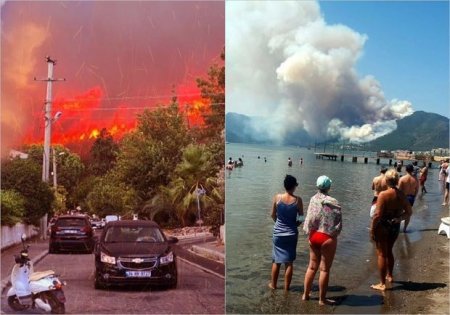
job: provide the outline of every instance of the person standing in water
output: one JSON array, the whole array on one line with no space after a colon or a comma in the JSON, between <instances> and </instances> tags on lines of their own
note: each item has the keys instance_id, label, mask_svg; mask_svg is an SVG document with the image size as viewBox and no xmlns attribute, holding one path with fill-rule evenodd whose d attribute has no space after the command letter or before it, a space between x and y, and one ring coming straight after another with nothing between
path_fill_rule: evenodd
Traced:
<instances>
[{"instance_id":1,"label":"person standing in water","mask_svg":"<svg viewBox=\"0 0 450 315\"><path fill-rule=\"evenodd\" d=\"M421 196L427 192L425 185L426 179L427 181L428 171L428 166L427 168L426 163L424 160L423 164L423 168L420 169L419 182L419 189L421 193Z\"/></svg>"},{"instance_id":2,"label":"person standing in water","mask_svg":"<svg viewBox=\"0 0 450 315\"><path fill-rule=\"evenodd\" d=\"M286 175L284 182L285 193L275 195L273 199L273 204L271 212L271 216L275 223L273 230L273 242L271 280L269 284L269 288L276 289L281 264L285 264L284 285L284 290L289 290L293 272L293 262L296 258L296 253L298 237L298 230L297 226L301 223L297 220L297 216L303 216L303 205L302 198L298 197L294 193L298 185L296 178L290 175Z\"/></svg>"},{"instance_id":3,"label":"person standing in water","mask_svg":"<svg viewBox=\"0 0 450 315\"><path fill-rule=\"evenodd\" d=\"M413 175L414 170L414 166L412 164L408 164L405 169L406 169L407 174L401 177L398 181L398 188L405 194L407 199L412 207L414 204L416 196L418 192L419 186L418 180ZM405 220L403 231L405 233L410 221L410 215Z\"/></svg>"},{"instance_id":4,"label":"person standing in water","mask_svg":"<svg viewBox=\"0 0 450 315\"><path fill-rule=\"evenodd\" d=\"M374 289L384 291L386 288L386 279L389 283L393 282L393 278L394 258L392 250L399 233L401 220L408 220L412 213L411 205L403 192L396 187L399 180L399 174L393 169L386 171L385 177L386 183L389 188L379 193L375 213L372 220L370 232L371 239L375 241L377 252L377 260L380 277L380 283L370 286ZM407 168L408 169L412 172L412 165L408 165Z\"/></svg>"},{"instance_id":5,"label":"person standing in water","mask_svg":"<svg viewBox=\"0 0 450 315\"><path fill-rule=\"evenodd\" d=\"M292 165L292 161L290 157L288 159L288 166L291 167Z\"/></svg>"},{"instance_id":6,"label":"person standing in water","mask_svg":"<svg viewBox=\"0 0 450 315\"><path fill-rule=\"evenodd\" d=\"M372 200L372 206L370 212L370 217L373 217L378 196L380 192L385 190L388 188L385 181L385 174L387 170L386 166L382 166L380 172L380 174L373 179L372 184L372 189L374 193L374 196Z\"/></svg>"},{"instance_id":7,"label":"person standing in water","mask_svg":"<svg viewBox=\"0 0 450 315\"><path fill-rule=\"evenodd\" d=\"M316 272L320 267L319 284L319 305L333 304L336 302L326 298L330 271L337 247L337 237L340 233L342 228L342 219L341 208L336 199L328 195L332 182L328 177L323 175L318 178L316 184L318 192L311 198L304 224L303 229L309 236L310 254L309 264L304 279L304 292L302 296L302 300L309 300L312 286Z\"/></svg>"}]
</instances>

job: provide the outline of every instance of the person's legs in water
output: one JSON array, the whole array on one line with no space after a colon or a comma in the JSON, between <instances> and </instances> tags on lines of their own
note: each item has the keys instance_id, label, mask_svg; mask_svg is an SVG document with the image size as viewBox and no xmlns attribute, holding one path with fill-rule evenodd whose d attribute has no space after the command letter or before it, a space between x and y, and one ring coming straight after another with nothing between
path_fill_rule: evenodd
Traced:
<instances>
[{"instance_id":1,"label":"person's legs in water","mask_svg":"<svg viewBox=\"0 0 450 315\"><path fill-rule=\"evenodd\" d=\"M385 281L386 283L386 278L388 271L388 255L389 249L388 251L389 246L387 234L384 227L378 226L375 232L376 234L376 238L377 260L380 278L380 284L371 285L371 288L378 290L384 291L386 288Z\"/></svg>"},{"instance_id":2,"label":"person's legs in water","mask_svg":"<svg viewBox=\"0 0 450 315\"><path fill-rule=\"evenodd\" d=\"M319 267L321 258L321 251L320 247L315 246L310 243L310 259L308 267L305 274L304 283L304 292L302 296L302 300L309 300L309 297L313 282L316 273Z\"/></svg>"},{"instance_id":3,"label":"person's legs in water","mask_svg":"<svg viewBox=\"0 0 450 315\"><path fill-rule=\"evenodd\" d=\"M386 266L387 264L386 280L390 283L392 283L394 281L393 276L393 270L395 262L393 252L393 247L397 237L393 238L390 238L387 242L387 257Z\"/></svg>"},{"instance_id":4,"label":"person's legs in water","mask_svg":"<svg viewBox=\"0 0 450 315\"><path fill-rule=\"evenodd\" d=\"M289 290L291 281L292 280L293 270L293 262L288 262L290 263L285 263L285 275L284 290L287 291Z\"/></svg>"},{"instance_id":5,"label":"person's legs in water","mask_svg":"<svg viewBox=\"0 0 450 315\"><path fill-rule=\"evenodd\" d=\"M449 192L449 183L445 183L445 191L443 203L442 205L444 206L448 204Z\"/></svg>"},{"instance_id":6,"label":"person's legs in water","mask_svg":"<svg viewBox=\"0 0 450 315\"><path fill-rule=\"evenodd\" d=\"M319 287L319 305L332 304L336 302L332 300L326 299L326 295L328 287L329 275L335 254L337 246L337 238L331 238L324 242L321 247L321 260L320 264Z\"/></svg>"},{"instance_id":7,"label":"person's legs in water","mask_svg":"<svg viewBox=\"0 0 450 315\"><path fill-rule=\"evenodd\" d=\"M272 289L276 289L277 287L277 282L279 274L281 264L277 263L272 263L271 280L271 281L268 286Z\"/></svg>"}]
</instances>

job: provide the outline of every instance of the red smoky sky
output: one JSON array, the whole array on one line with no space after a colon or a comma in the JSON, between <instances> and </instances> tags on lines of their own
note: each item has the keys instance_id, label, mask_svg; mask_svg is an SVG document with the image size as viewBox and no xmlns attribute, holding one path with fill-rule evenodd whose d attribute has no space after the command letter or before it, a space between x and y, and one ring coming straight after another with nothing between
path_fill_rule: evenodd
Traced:
<instances>
[{"instance_id":1,"label":"red smoky sky","mask_svg":"<svg viewBox=\"0 0 450 315\"><path fill-rule=\"evenodd\" d=\"M196 77L205 77L210 65L221 62L220 53L224 46L224 2L79 1L7 1L1 4L1 95L2 155L26 143L42 143L44 131L44 101L46 93L46 83L34 81L34 77L42 79L47 77L46 55L58 60L54 70L54 78L66 78L65 82L53 83L53 114L60 110L63 115L53 124L52 142L65 144L95 136L97 131L105 127L114 134L134 127L136 114L143 109L168 102L174 90L180 99L191 102L200 98L195 82Z\"/></svg>"}]
</instances>

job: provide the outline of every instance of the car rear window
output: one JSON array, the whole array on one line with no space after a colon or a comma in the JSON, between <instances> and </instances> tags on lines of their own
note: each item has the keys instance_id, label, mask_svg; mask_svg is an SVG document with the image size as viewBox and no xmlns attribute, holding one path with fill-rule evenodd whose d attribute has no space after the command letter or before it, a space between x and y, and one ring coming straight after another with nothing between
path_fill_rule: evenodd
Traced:
<instances>
[{"instance_id":1,"label":"car rear window","mask_svg":"<svg viewBox=\"0 0 450 315\"><path fill-rule=\"evenodd\" d=\"M155 227L149 227L147 226L143 227L117 226L113 226L108 228L105 235L104 240L106 243L113 242L130 242L161 243L165 241L165 240L159 228Z\"/></svg>"},{"instance_id":2,"label":"car rear window","mask_svg":"<svg viewBox=\"0 0 450 315\"><path fill-rule=\"evenodd\" d=\"M59 227L76 226L85 226L86 224L86 220L82 218L61 218L56 221L55 225Z\"/></svg>"}]
</instances>

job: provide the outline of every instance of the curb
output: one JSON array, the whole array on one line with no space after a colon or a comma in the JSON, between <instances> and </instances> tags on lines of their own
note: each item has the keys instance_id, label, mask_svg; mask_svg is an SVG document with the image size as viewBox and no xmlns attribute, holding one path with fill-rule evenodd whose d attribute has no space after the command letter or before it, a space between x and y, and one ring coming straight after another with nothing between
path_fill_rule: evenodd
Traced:
<instances>
[{"instance_id":1,"label":"curb","mask_svg":"<svg viewBox=\"0 0 450 315\"><path fill-rule=\"evenodd\" d=\"M43 251L34 258L31 260L34 266L38 264L48 253L48 250L44 250L46 251ZM11 285L10 278L10 276L9 276L4 279L1 280L1 294L3 294L5 289L9 286Z\"/></svg>"},{"instance_id":2,"label":"curb","mask_svg":"<svg viewBox=\"0 0 450 315\"><path fill-rule=\"evenodd\" d=\"M203 271L214 275L219 278L224 279L225 279L225 276L213 271L198 264L194 263L191 261L181 257L177 257L177 259L178 259Z\"/></svg>"},{"instance_id":3,"label":"curb","mask_svg":"<svg viewBox=\"0 0 450 315\"><path fill-rule=\"evenodd\" d=\"M197 254L205 257L211 259L219 261L223 263L225 262L225 254L210 249L195 245L194 244L191 248L191 251Z\"/></svg>"}]
</instances>

